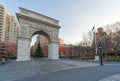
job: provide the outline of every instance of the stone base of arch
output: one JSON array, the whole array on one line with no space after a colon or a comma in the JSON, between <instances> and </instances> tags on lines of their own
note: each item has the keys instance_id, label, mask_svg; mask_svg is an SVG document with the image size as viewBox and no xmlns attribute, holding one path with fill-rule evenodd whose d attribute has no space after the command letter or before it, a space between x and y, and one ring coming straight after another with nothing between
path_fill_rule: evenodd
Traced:
<instances>
[{"instance_id":1,"label":"stone base of arch","mask_svg":"<svg viewBox=\"0 0 120 81\"><path fill-rule=\"evenodd\" d=\"M25 38L19 37L18 42L18 46L17 59L16 61L30 61L30 44L31 42L29 38ZM48 50L48 59L59 59L58 48L58 46L59 44L55 42L51 42L53 43L49 43Z\"/></svg>"},{"instance_id":2,"label":"stone base of arch","mask_svg":"<svg viewBox=\"0 0 120 81\"><path fill-rule=\"evenodd\" d=\"M23 38L19 37L18 42L18 47L17 56L17 60L15 61L30 61L30 42L31 42L29 38Z\"/></svg>"},{"instance_id":3,"label":"stone base of arch","mask_svg":"<svg viewBox=\"0 0 120 81\"><path fill-rule=\"evenodd\" d=\"M58 48L59 44L57 43L50 43L48 47L48 59L59 59L59 55Z\"/></svg>"}]
</instances>

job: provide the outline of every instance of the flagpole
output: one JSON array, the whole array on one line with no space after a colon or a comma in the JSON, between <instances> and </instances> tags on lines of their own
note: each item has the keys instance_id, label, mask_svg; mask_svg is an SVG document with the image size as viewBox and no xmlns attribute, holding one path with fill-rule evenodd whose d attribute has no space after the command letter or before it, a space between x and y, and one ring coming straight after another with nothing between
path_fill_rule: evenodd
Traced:
<instances>
[{"instance_id":1,"label":"flagpole","mask_svg":"<svg viewBox=\"0 0 120 81\"><path fill-rule=\"evenodd\" d=\"M95 35L94 33L95 37L94 35L95 45L95 60L99 60L99 57L97 53L98 49L97 48L97 43L96 32L96 28L95 31ZM95 27L95 26L94 25L94 27Z\"/></svg>"},{"instance_id":2,"label":"flagpole","mask_svg":"<svg viewBox=\"0 0 120 81\"><path fill-rule=\"evenodd\" d=\"M96 35L96 31L95 34L95 39L94 37L95 43L95 53L97 56L97 46Z\"/></svg>"}]
</instances>

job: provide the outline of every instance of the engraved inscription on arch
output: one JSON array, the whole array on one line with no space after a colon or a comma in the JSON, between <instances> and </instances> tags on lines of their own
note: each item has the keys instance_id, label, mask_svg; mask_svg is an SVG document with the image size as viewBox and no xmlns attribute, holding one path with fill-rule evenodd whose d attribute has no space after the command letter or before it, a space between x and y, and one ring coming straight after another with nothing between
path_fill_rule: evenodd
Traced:
<instances>
[{"instance_id":1,"label":"engraved inscription on arch","mask_svg":"<svg viewBox=\"0 0 120 81\"><path fill-rule=\"evenodd\" d=\"M47 22L52 23L50 24L58 25L59 21L55 19L48 17L39 13L34 12L30 10L25 9L20 7L20 13L33 18Z\"/></svg>"}]
</instances>

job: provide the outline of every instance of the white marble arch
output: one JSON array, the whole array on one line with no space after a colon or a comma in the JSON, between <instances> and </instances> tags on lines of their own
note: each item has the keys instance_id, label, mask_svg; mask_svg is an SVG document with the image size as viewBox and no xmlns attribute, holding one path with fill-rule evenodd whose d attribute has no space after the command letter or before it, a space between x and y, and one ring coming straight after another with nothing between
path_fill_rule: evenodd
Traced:
<instances>
[{"instance_id":1,"label":"white marble arch","mask_svg":"<svg viewBox=\"0 0 120 81\"><path fill-rule=\"evenodd\" d=\"M20 7L19 10L21 11L18 13L16 13L18 20L20 27L19 25L18 41L18 46L17 57L17 61L29 61L30 59L30 49L31 37L35 34L41 34L48 38L49 42L48 47L48 59L59 59L58 47L59 45L59 30L60 26L58 25L59 21L49 17L43 15L30 10L25 9Z\"/></svg>"}]
</instances>

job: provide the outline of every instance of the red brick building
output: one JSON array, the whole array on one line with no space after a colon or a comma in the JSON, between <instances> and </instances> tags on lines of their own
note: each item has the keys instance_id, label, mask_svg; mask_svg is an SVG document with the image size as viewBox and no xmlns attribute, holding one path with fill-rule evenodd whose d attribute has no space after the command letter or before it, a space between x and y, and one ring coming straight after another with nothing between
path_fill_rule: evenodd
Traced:
<instances>
[{"instance_id":1,"label":"red brick building","mask_svg":"<svg viewBox=\"0 0 120 81\"><path fill-rule=\"evenodd\" d=\"M16 57L17 53L17 44L13 42L10 42L0 41L0 57L4 56L7 57Z\"/></svg>"}]
</instances>

